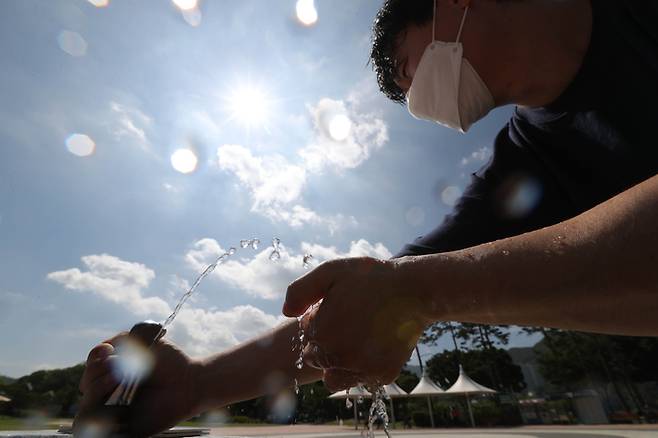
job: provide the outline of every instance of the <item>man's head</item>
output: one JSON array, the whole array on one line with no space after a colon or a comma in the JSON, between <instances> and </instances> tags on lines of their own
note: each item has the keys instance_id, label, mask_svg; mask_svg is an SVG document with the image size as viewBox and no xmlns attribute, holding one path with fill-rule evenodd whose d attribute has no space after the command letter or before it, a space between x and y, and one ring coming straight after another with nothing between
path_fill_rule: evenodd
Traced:
<instances>
[{"instance_id":1,"label":"man's head","mask_svg":"<svg viewBox=\"0 0 658 438\"><path fill-rule=\"evenodd\" d=\"M589 41L590 8L587 0L550 1L530 0L385 0L375 19L372 30L371 62L381 91L393 101L404 104L416 70L426 48L432 41L433 23L435 40L446 42L455 42L465 10L470 9L460 37L464 56L475 69L490 91L497 105L516 103L531 106L548 103L560 93L573 77L579 66ZM433 22L433 13L436 4L436 16Z\"/></svg>"}]
</instances>

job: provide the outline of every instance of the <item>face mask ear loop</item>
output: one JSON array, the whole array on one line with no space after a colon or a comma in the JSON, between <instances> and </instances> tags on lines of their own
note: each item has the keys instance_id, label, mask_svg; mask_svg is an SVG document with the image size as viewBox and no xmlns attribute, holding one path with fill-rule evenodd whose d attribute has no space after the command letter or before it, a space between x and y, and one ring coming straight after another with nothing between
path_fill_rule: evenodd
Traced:
<instances>
[{"instance_id":1,"label":"face mask ear loop","mask_svg":"<svg viewBox=\"0 0 658 438\"><path fill-rule=\"evenodd\" d=\"M461 35L463 28L467 15L469 7L467 6L465 9L463 16L458 32L456 40L456 42L460 42Z\"/></svg>"},{"instance_id":2,"label":"face mask ear loop","mask_svg":"<svg viewBox=\"0 0 658 438\"><path fill-rule=\"evenodd\" d=\"M433 43L436 39L435 38L436 17L437 1L439 0L434 0L433 3L433 13L432 32L432 41Z\"/></svg>"}]
</instances>

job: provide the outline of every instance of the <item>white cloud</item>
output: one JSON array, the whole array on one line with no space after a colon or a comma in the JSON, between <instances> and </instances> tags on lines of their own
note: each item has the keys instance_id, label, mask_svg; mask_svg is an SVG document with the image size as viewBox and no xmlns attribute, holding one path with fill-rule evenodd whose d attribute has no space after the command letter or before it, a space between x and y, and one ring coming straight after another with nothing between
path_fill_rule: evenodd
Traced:
<instances>
[{"instance_id":1,"label":"white cloud","mask_svg":"<svg viewBox=\"0 0 658 438\"><path fill-rule=\"evenodd\" d=\"M291 164L286 158L279 155L273 155L258 157L253 155L250 150L243 146L237 145L223 145L218 148L217 152L218 162L220 169L230 171L249 189L254 201L254 209L258 211L264 206L277 205L290 203L299 199L302 189L306 182L306 172L302 167Z\"/></svg>"},{"instance_id":2,"label":"white cloud","mask_svg":"<svg viewBox=\"0 0 658 438\"><path fill-rule=\"evenodd\" d=\"M171 312L169 305L159 297L143 297L143 292L155 277L154 271L139 263L128 262L107 254L85 256L81 259L88 271L84 272L77 268L48 273L47 278L62 285L67 289L82 292L89 292L122 306L133 313L140 316L164 317Z\"/></svg>"},{"instance_id":3,"label":"white cloud","mask_svg":"<svg viewBox=\"0 0 658 438\"><path fill-rule=\"evenodd\" d=\"M308 108L313 121L314 133L312 142L297 152L300 158L299 164L277 154L257 156L245 146L228 144L220 146L217 151L217 163L220 170L233 173L248 191L253 202L252 211L259 213L275 221L284 222L293 227L300 227L304 225L326 226L332 234L341 227L356 225L356 220L353 216L337 215L321 215L303 205L302 194L308 180L309 175L322 173L327 169L338 171L357 167L370 157L373 151L382 147L388 140L387 127L383 120L372 114L359 113L354 109L358 104L356 95L351 97L348 103L338 100L323 98L314 106ZM349 126L342 141L335 140L330 133L331 122L336 115L349 118Z\"/></svg>"},{"instance_id":4,"label":"white cloud","mask_svg":"<svg viewBox=\"0 0 658 438\"><path fill-rule=\"evenodd\" d=\"M137 141L139 146L144 149L148 149L150 144L145 131L152 123L152 119L137 108L111 101L109 106L114 117L114 123L111 129L113 135L119 140L126 138L130 138Z\"/></svg>"},{"instance_id":5,"label":"white cloud","mask_svg":"<svg viewBox=\"0 0 658 438\"><path fill-rule=\"evenodd\" d=\"M49 273L47 278L61 284L67 289L84 292L90 292L104 299L121 305L136 315L160 320L169 315L171 309L165 301L156 297L144 297L142 292L155 277L155 273L142 264L124 261L116 257L105 254L82 257L82 261L89 271L83 272L76 268ZM180 345L185 351L195 356L204 355L222 350L254 337L286 320L283 316L270 315L253 306L238 306L225 310L209 310L193 307L192 299L180 312L169 330L168 338ZM186 256L187 262L196 270L204 263L203 258L211 258L215 251L221 251L219 245L211 239L201 239ZM101 329L91 328L78 331L63 331L62 336L101 339L107 338L110 334ZM189 288L189 283L176 277L171 282L174 288Z\"/></svg>"},{"instance_id":6,"label":"white cloud","mask_svg":"<svg viewBox=\"0 0 658 438\"><path fill-rule=\"evenodd\" d=\"M303 266L303 255L309 253L313 255L314 263L320 263L324 261L339 258L367 256L383 259L389 259L393 254L381 243L372 244L364 239L351 242L348 251L342 252L332 245L328 247L316 244L302 243L299 251L295 251L282 244L280 253L281 257L279 261L273 263L269 258L271 248L266 248L258 253L253 258L239 259L240 252L235 258L228 261L214 271L212 275L224 282L252 296L271 300L278 299L284 296L288 285L296 278L305 272ZM189 266L196 271L200 271L206 266L214 261L223 250L214 239L205 238L195 243L190 251L186 254L185 258Z\"/></svg>"},{"instance_id":7,"label":"white cloud","mask_svg":"<svg viewBox=\"0 0 658 438\"><path fill-rule=\"evenodd\" d=\"M270 315L255 307L247 305L245 306L237 306L227 310L219 311L212 311L196 308L183 308L169 330L168 338L182 346L187 353L193 356L203 356L223 350L261 334L286 320L286 317Z\"/></svg>"},{"instance_id":8,"label":"white cloud","mask_svg":"<svg viewBox=\"0 0 658 438\"><path fill-rule=\"evenodd\" d=\"M462 166L466 166L472 163L481 163L486 161L490 157L492 153L492 148L485 146L478 149L467 156L462 158L461 163Z\"/></svg>"},{"instance_id":9,"label":"white cloud","mask_svg":"<svg viewBox=\"0 0 658 438\"><path fill-rule=\"evenodd\" d=\"M309 108L315 128L315 138L309 145L299 151L306 168L313 172L321 172L327 167L338 171L357 167L370 157L372 151L381 148L388 140L387 127L383 120L372 114L364 114L355 112L344 101L323 98L313 107ZM329 132L332 121L335 116L346 116L351 122L351 126L346 138L341 141L336 141Z\"/></svg>"}]
</instances>

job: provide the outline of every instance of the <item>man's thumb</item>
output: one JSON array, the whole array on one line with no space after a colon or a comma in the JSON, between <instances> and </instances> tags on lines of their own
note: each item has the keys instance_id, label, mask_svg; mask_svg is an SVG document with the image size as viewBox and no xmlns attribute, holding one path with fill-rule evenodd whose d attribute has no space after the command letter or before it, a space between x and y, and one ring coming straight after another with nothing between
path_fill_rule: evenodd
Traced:
<instances>
[{"instance_id":1,"label":"man's thumb","mask_svg":"<svg viewBox=\"0 0 658 438\"><path fill-rule=\"evenodd\" d=\"M331 287L333 283L334 273L330 263L323 263L312 271L299 278L289 285L287 289L286 298L283 307L283 315L290 317L301 316L309 307L325 297L327 292Z\"/></svg>"}]
</instances>

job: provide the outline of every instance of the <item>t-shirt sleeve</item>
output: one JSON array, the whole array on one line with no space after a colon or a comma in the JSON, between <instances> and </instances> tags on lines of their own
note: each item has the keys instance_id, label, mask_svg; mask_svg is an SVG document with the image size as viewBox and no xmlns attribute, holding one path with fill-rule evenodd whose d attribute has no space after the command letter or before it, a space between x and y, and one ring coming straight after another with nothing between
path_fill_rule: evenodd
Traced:
<instances>
[{"instance_id":1,"label":"t-shirt sleeve","mask_svg":"<svg viewBox=\"0 0 658 438\"><path fill-rule=\"evenodd\" d=\"M395 257L419 255L453 251L520 234L547 226L561 221L571 216L573 210L555 182L529 150L514 143L510 138L509 125L505 125L495 139L492 157L484 166L473 175L470 184L456 204L452 212L446 216L441 224L427 234L406 245Z\"/></svg>"}]
</instances>

